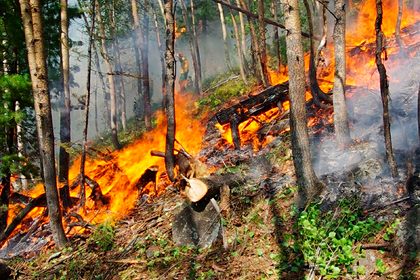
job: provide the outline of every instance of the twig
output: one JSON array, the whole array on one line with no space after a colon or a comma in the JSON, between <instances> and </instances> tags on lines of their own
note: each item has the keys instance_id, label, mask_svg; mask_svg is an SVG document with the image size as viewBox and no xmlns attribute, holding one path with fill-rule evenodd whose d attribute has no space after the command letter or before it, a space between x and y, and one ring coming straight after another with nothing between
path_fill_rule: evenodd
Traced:
<instances>
[{"instance_id":1,"label":"twig","mask_svg":"<svg viewBox=\"0 0 420 280\"><path fill-rule=\"evenodd\" d=\"M235 75L237 76L232 76L227 79L227 80L219 82L219 83L205 90L203 93L207 93L207 92L224 84L234 79L238 79L239 77L239 75Z\"/></svg>"},{"instance_id":2,"label":"twig","mask_svg":"<svg viewBox=\"0 0 420 280\"><path fill-rule=\"evenodd\" d=\"M375 249L386 248L390 246L390 244L385 242L384 243L380 243L376 244L375 243L363 244L361 245L361 249Z\"/></svg>"},{"instance_id":3,"label":"twig","mask_svg":"<svg viewBox=\"0 0 420 280\"><path fill-rule=\"evenodd\" d=\"M383 205L370 209L364 211L365 214L368 213L384 208L385 208L392 205L397 204L401 202L403 202L411 198L409 197L406 197L399 199L391 202L387 204Z\"/></svg>"},{"instance_id":4,"label":"twig","mask_svg":"<svg viewBox=\"0 0 420 280\"><path fill-rule=\"evenodd\" d=\"M210 200L217 212L218 212L220 221L221 229L221 233L223 242L223 246L226 251L228 248L228 244L225 232L224 231L223 222L223 218L222 218L220 209L215 199L214 198L210 198L212 199Z\"/></svg>"},{"instance_id":5,"label":"twig","mask_svg":"<svg viewBox=\"0 0 420 280\"><path fill-rule=\"evenodd\" d=\"M110 263L114 263L131 264L144 264L148 262L144 260L132 259L123 259L121 260L106 260L104 261Z\"/></svg>"}]
</instances>

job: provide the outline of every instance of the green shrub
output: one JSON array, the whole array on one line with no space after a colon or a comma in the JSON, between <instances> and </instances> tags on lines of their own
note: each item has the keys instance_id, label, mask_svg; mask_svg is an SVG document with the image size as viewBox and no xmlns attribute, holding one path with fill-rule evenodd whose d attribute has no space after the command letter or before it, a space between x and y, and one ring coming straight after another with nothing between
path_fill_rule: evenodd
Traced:
<instances>
[{"instance_id":1,"label":"green shrub","mask_svg":"<svg viewBox=\"0 0 420 280\"><path fill-rule=\"evenodd\" d=\"M335 210L324 213L319 208L321 203L311 204L306 211L302 212L298 220L299 230L300 235L299 238L300 248L303 254L305 260L316 273L324 276L328 279L335 278L348 274L355 274L352 270L352 266L356 258L360 256L360 248L358 243L378 232L383 225L372 220L371 218L363 219L361 210L356 200L340 200Z\"/></svg>"},{"instance_id":2,"label":"green shrub","mask_svg":"<svg viewBox=\"0 0 420 280\"><path fill-rule=\"evenodd\" d=\"M96 244L105 252L114 248L115 234L114 227L111 222L107 221L103 223L98 225L94 232L92 237Z\"/></svg>"}]
</instances>

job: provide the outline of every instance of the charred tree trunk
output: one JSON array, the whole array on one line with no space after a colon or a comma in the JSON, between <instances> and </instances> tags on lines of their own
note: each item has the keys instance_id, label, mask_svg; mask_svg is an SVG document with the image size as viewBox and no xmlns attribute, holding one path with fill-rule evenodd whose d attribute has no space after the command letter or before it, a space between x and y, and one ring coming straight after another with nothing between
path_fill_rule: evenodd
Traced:
<instances>
[{"instance_id":1,"label":"charred tree trunk","mask_svg":"<svg viewBox=\"0 0 420 280\"><path fill-rule=\"evenodd\" d=\"M242 44L241 46L239 31L235 17L231 9L230 8L230 12L234 29L236 42L237 46L238 57L239 61L239 65L241 76L246 86L248 83L248 81L246 75L243 58L245 57L243 57Z\"/></svg>"},{"instance_id":2,"label":"charred tree trunk","mask_svg":"<svg viewBox=\"0 0 420 280\"><path fill-rule=\"evenodd\" d=\"M62 85L63 91L61 96L60 117L60 142L65 145L70 144L71 138L70 106L70 102L69 61L69 53L68 30L69 22L67 12L67 0L60 0L60 36L61 42L60 46L61 50L61 63ZM61 198L65 212L71 207L68 181L70 160L70 155L62 145L60 145L59 154L58 182L63 185L63 190Z\"/></svg>"},{"instance_id":3,"label":"charred tree trunk","mask_svg":"<svg viewBox=\"0 0 420 280\"><path fill-rule=\"evenodd\" d=\"M102 55L105 61L108 76L110 93L110 117L111 137L111 141L115 149L117 150L121 148L118 138L117 127L117 108L116 91L115 84L114 75L112 75L112 68L110 60L108 53L108 48L106 44L106 38L104 26L101 13L101 8L98 0L95 0L97 20L98 24L100 33L102 48Z\"/></svg>"},{"instance_id":4,"label":"charred tree trunk","mask_svg":"<svg viewBox=\"0 0 420 280\"><path fill-rule=\"evenodd\" d=\"M384 44L385 40L385 37L381 28L383 12L382 7L382 0L376 0L377 17L375 22L376 38L376 62L378 70L380 77L380 84L381 96L383 108L383 117L384 133L386 153L386 157L391 171L391 175L395 178L397 175L397 170L396 165L393 154L392 141L391 137L390 124L388 103L389 91L388 77L387 76L385 67L382 62L382 55L385 55L386 60L386 52Z\"/></svg>"},{"instance_id":5,"label":"charred tree trunk","mask_svg":"<svg viewBox=\"0 0 420 280\"><path fill-rule=\"evenodd\" d=\"M148 5L148 0L144 0L144 15L142 33L143 37L142 38L141 50L142 62L143 86L144 109L146 130L151 131L152 130L151 117L151 111L150 90L149 67L149 56L148 58L149 46L148 42L149 38L149 28Z\"/></svg>"},{"instance_id":6,"label":"charred tree trunk","mask_svg":"<svg viewBox=\"0 0 420 280\"><path fill-rule=\"evenodd\" d=\"M33 91L36 123L40 153L41 155L43 178L47 201L49 217L49 221L55 243L58 248L64 247L67 243L67 239L64 233L62 218L56 181L56 176L54 150L54 136L51 109L51 104L49 92L48 77L46 61L45 46L41 4L39 0L20 0L23 24L28 55L28 59Z\"/></svg>"},{"instance_id":7,"label":"charred tree trunk","mask_svg":"<svg viewBox=\"0 0 420 280\"><path fill-rule=\"evenodd\" d=\"M334 114L334 125L336 137L338 144L342 146L347 146L351 142L346 100L345 96L346 74L346 64L345 41L345 19L346 15L345 10L345 0L335 0L335 12L336 20L333 37L334 39L334 48L335 66L333 98Z\"/></svg>"},{"instance_id":8,"label":"charred tree trunk","mask_svg":"<svg viewBox=\"0 0 420 280\"><path fill-rule=\"evenodd\" d=\"M167 125L166 145L165 152L165 164L169 179L173 181L175 176L174 174L175 160L173 152L174 152L175 132L176 128L175 115L174 94L175 88L175 79L176 75L175 70L174 46L175 36L175 30L173 6L173 0L165 0L165 4L166 48L165 54L166 68L166 103Z\"/></svg>"},{"instance_id":9,"label":"charred tree trunk","mask_svg":"<svg viewBox=\"0 0 420 280\"><path fill-rule=\"evenodd\" d=\"M219 3L217 4L218 8L220 17L222 28L222 32L224 44L225 57L226 61L226 65L229 71L230 70L232 69L232 65L230 60L228 43L227 42L227 34L225 20L223 9L223 6Z\"/></svg>"},{"instance_id":10,"label":"charred tree trunk","mask_svg":"<svg viewBox=\"0 0 420 280\"><path fill-rule=\"evenodd\" d=\"M92 49L94 32L95 22L95 4L92 7L92 15L91 26L89 32L88 58L87 77L86 87L85 120L82 142L82 147L81 164L80 171L81 177L80 186L81 184L80 193L80 205L84 206L86 197L85 190L85 166L87 147L88 130L90 101L91 91L91 81Z\"/></svg>"},{"instance_id":11,"label":"charred tree trunk","mask_svg":"<svg viewBox=\"0 0 420 280\"><path fill-rule=\"evenodd\" d=\"M319 194L323 186L314 172L311 160L311 153L309 143L309 137L307 129L305 98L306 89L305 80L304 57L302 43L301 29L299 11L297 0L281 0L282 6L285 17L285 24L288 31L286 37L287 57L289 69L290 122L292 147L293 157L297 180L299 187L299 197L298 208L304 208L311 199Z\"/></svg>"}]
</instances>

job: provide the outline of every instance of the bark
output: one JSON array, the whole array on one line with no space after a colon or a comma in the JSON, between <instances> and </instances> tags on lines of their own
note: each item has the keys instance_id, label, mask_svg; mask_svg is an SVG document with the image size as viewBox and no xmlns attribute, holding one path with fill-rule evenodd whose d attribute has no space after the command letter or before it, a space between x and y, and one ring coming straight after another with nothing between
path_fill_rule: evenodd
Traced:
<instances>
[{"instance_id":1,"label":"bark","mask_svg":"<svg viewBox=\"0 0 420 280\"><path fill-rule=\"evenodd\" d=\"M165 5L166 39L165 61L166 63L166 88L165 86L166 94L166 104L167 126L167 130L165 152L165 164L169 179L173 181L175 176L174 172L175 162L174 153L175 132L176 128L175 115L174 94L175 88L175 62L174 53L175 31L173 4L173 0L165 0Z\"/></svg>"},{"instance_id":2,"label":"bark","mask_svg":"<svg viewBox=\"0 0 420 280\"><path fill-rule=\"evenodd\" d=\"M304 57L302 44L301 29L298 5L297 0L281 0L282 7L285 17L285 25L288 31L286 37L287 56L289 69L290 120L292 149L295 169L297 180L299 187L299 197L298 208L304 208L311 199L320 193L322 186L313 169L311 158L311 153L309 143L309 137L307 129L305 103L305 95L306 89L305 80Z\"/></svg>"},{"instance_id":3,"label":"bark","mask_svg":"<svg viewBox=\"0 0 420 280\"><path fill-rule=\"evenodd\" d=\"M264 7L263 0L258 0L258 9L259 31L259 48L258 46L261 63L262 73L263 87L268 87L270 84L268 77L267 68L267 63L266 42L265 28L264 15Z\"/></svg>"},{"instance_id":4,"label":"bark","mask_svg":"<svg viewBox=\"0 0 420 280\"><path fill-rule=\"evenodd\" d=\"M196 76L198 88L198 91L200 95L203 93L202 86L202 75L201 60L199 47L198 40L196 24L195 13L193 0L190 0L191 16L192 20L192 24L193 40L195 48L196 56L197 61L196 62L197 71L196 72Z\"/></svg>"},{"instance_id":5,"label":"bark","mask_svg":"<svg viewBox=\"0 0 420 280\"><path fill-rule=\"evenodd\" d=\"M232 11L232 9L230 9L230 12L234 29L238 55L239 61L239 65L241 76L246 86L248 83L248 81L246 75L243 58L244 58L243 55L242 46L240 40L239 30L237 24L236 19Z\"/></svg>"},{"instance_id":6,"label":"bark","mask_svg":"<svg viewBox=\"0 0 420 280\"><path fill-rule=\"evenodd\" d=\"M384 135L385 141L386 155L387 161L390 167L391 175L395 178L397 175L397 170L396 165L393 154L392 141L391 137L390 124L388 103L389 91L388 77L387 76L385 67L382 62L382 55L384 54L386 59L386 52L384 44L385 40L385 37L381 28L383 15L382 4L382 0L376 0L377 17L375 22L376 38L376 62L378 70L380 77L380 84L381 96L383 108L383 115Z\"/></svg>"},{"instance_id":7,"label":"bark","mask_svg":"<svg viewBox=\"0 0 420 280\"><path fill-rule=\"evenodd\" d=\"M137 2L136 0L132 0L131 3L132 13L134 25L133 39L134 43L134 49L138 74L140 76L142 76L142 70L140 56L140 52L139 52L142 40L142 31L139 18ZM142 80L138 78L137 82L138 86L138 99L140 103L139 106L141 117L144 117L144 100L142 90Z\"/></svg>"},{"instance_id":8,"label":"bark","mask_svg":"<svg viewBox=\"0 0 420 280\"><path fill-rule=\"evenodd\" d=\"M224 49L226 62L226 65L229 71L230 70L232 69L232 66L229 55L229 49L227 41L227 34L224 15L222 4L218 3L218 7L221 23L222 29L222 33L224 45Z\"/></svg>"},{"instance_id":9,"label":"bark","mask_svg":"<svg viewBox=\"0 0 420 280\"><path fill-rule=\"evenodd\" d=\"M198 78L198 70L197 57L196 50L193 38L193 33L190 25L189 22L187 14L187 8L183 0L180 0L180 3L183 17L187 35L188 37L191 53L193 63L194 75L195 76L194 83L195 88L196 92L200 93L201 95L201 92L199 88L198 81L197 76Z\"/></svg>"},{"instance_id":10,"label":"bark","mask_svg":"<svg viewBox=\"0 0 420 280\"><path fill-rule=\"evenodd\" d=\"M345 0L335 0L335 10L336 22L333 35L334 41L334 52L335 62L334 83L333 97L334 115L334 126L337 142L341 146L347 146L351 142L346 101L345 95L346 73L346 64L345 41L345 20L346 16L345 9Z\"/></svg>"},{"instance_id":11,"label":"bark","mask_svg":"<svg viewBox=\"0 0 420 280\"><path fill-rule=\"evenodd\" d=\"M95 0L97 20L98 25L100 33L102 49L102 55L105 61L107 74L108 74L109 87L110 91L110 117L111 137L111 141L115 149L117 150L121 148L120 144L118 140L117 125L117 109L116 92L114 76L112 70L111 62L110 60L108 48L106 44L106 38L104 26L101 13L101 8L98 0Z\"/></svg>"},{"instance_id":12,"label":"bark","mask_svg":"<svg viewBox=\"0 0 420 280\"><path fill-rule=\"evenodd\" d=\"M59 197L57 188L54 151L54 137L48 81L48 77L46 61L45 44L43 29L41 4L39 0L20 0L21 10L28 56L28 61L29 65L33 91L36 123L40 154L42 165L43 179L47 202L49 217L49 222L55 244L59 248L65 247L67 239L64 233L62 222L62 216L60 208Z\"/></svg>"},{"instance_id":13,"label":"bark","mask_svg":"<svg viewBox=\"0 0 420 280\"><path fill-rule=\"evenodd\" d=\"M152 131L151 116L151 110L150 91L149 68L149 62L148 58L149 44L148 45L149 37L149 28L148 5L148 0L144 0L144 15L142 33L143 37L142 38L141 50L142 64L143 86L144 110L146 131Z\"/></svg>"},{"instance_id":14,"label":"bark","mask_svg":"<svg viewBox=\"0 0 420 280\"><path fill-rule=\"evenodd\" d=\"M81 176L80 185L81 185L80 192L80 205L84 206L86 197L85 192L85 165L87 149L88 128L89 118L89 114L91 90L91 80L92 58L92 49L94 32L95 24L95 5L92 5L92 15L91 26L89 32L88 58L87 75L86 87L85 120L82 142L82 148L81 163L80 172Z\"/></svg>"},{"instance_id":15,"label":"bark","mask_svg":"<svg viewBox=\"0 0 420 280\"><path fill-rule=\"evenodd\" d=\"M60 0L60 19L61 59L62 85L63 91L61 96L60 117L60 142L65 145L70 143L71 139L70 103L70 99L69 64L69 53L68 30L69 24L67 12L67 0ZM63 190L61 198L65 212L71 207L68 180L70 160L70 155L62 145L60 145L59 154L59 160L58 179L59 183L63 185Z\"/></svg>"},{"instance_id":16,"label":"bark","mask_svg":"<svg viewBox=\"0 0 420 280\"><path fill-rule=\"evenodd\" d=\"M274 26L273 27L273 34L274 32L273 38L273 42L275 53L275 55L277 59L277 71L280 72L282 67L282 65L280 55L280 45L279 38L278 27ZM278 13L277 0L273 1L272 2L272 12L274 16L274 21L278 22Z\"/></svg>"}]
</instances>

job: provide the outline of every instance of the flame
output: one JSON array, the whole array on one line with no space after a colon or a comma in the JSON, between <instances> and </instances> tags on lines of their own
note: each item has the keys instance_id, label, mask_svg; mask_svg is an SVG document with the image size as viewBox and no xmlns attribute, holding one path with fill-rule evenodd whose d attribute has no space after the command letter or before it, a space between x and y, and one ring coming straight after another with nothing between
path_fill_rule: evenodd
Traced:
<instances>
[{"instance_id":1,"label":"flame","mask_svg":"<svg viewBox=\"0 0 420 280\"><path fill-rule=\"evenodd\" d=\"M155 165L159 166L157 177L164 178L165 167L163 158L151 156L150 152L154 150L165 151L166 135L166 119L162 111L157 111L156 116L156 127L150 132L146 133L139 139L121 150L112 152L105 158L98 158L88 157L85 164L85 174L90 178L98 183L104 196L109 197L109 204L99 204L92 199L88 198L84 209L79 209L79 214L90 223L100 223L106 220L119 219L129 214L134 207L139 194L135 184L147 168ZM198 119L194 119L192 114L193 110L189 107L194 97L190 95L176 93L175 103L176 123L176 138L190 154L194 154L200 151L205 128ZM171 182L167 179L165 183L162 179L155 188L149 185L142 190L150 195L160 195ZM25 222L41 215L45 207L35 207L15 230L12 236L20 230ZM80 157L74 161L69 173L69 186L75 181L80 172ZM44 193L44 186L40 183L34 189L23 194L30 197L35 198ZM23 205L11 203L8 220L8 225L19 212ZM78 197L80 190L80 186L70 191L71 197ZM93 192L86 186L86 198Z\"/></svg>"},{"instance_id":2,"label":"flame","mask_svg":"<svg viewBox=\"0 0 420 280\"><path fill-rule=\"evenodd\" d=\"M346 85L371 89L379 90L379 76L377 70L375 58L376 38L375 23L377 14L376 9L376 2L372 0L357 2L350 1L349 8L355 16L348 16L346 34L346 56L347 68ZM402 61L398 55L400 50L395 38L395 32L398 14L395 1L383 0L383 19L382 28L387 40L386 52L387 58L385 65L390 74L398 71L410 60ZM418 44L420 40L420 34L418 30L420 25L420 2L414 1L410 7L404 1L403 14L400 28L403 44L407 46ZM322 62L318 65L317 74L319 86L325 92L331 91L333 86L335 61L332 42L321 52ZM325 113L317 112L315 117L308 118L308 127L315 127L314 134L322 132L324 125L333 123L333 114L331 110ZM278 72L269 71L270 81L274 85L289 81L287 66L283 66ZM243 129L251 123L255 134L255 127L259 127L251 119L239 125L240 138L242 144L252 138L248 135L250 132ZM217 125L223 138L229 143L233 145L229 124L223 126ZM305 54L305 71L309 71L309 54ZM411 48L412 52L406 53L409 58L413 57L418 48ZM389 75L391 78L390 82L398 82L398 75ZM349 89L346 93L346 98L351 98L355 93ZM290 105L287 100L283 105L283 110L288 110ZM308 90L305 97L308 102L312 97ZM327 115L324 119L320 119L320 115ZM382 54L384 60L386 54Z\"/></svg>"}]
</instances>

